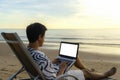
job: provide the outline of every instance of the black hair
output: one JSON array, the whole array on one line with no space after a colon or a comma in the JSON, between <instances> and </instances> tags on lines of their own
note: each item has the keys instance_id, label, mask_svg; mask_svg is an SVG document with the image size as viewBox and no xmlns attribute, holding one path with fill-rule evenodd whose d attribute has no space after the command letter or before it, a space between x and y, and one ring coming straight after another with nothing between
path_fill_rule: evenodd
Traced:
<instances>
[{"instance_id":1,"label":"black hair","mask_svg":"<svg viewBox=\"0 0 120 80\"><path fill-rule=\"evenodd\" d=\"M40 34L42 38L45 34L46 29L47 30L46 26L42 25L44 24L38 23L34 23L29 25L28 25L26 29L27 39L28 37L29 42L32 43L36 41L38 38Z\"/></svg>"}]
</instances>

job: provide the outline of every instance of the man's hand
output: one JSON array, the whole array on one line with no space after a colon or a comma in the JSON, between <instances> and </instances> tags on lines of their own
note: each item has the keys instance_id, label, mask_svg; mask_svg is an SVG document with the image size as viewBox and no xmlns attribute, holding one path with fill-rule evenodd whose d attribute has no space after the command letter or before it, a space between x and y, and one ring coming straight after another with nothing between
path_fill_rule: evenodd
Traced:
<instances>
[{"instance_id":1,"label":"man's hand","mask_svg":"<svg viewBox=\"0 0 120 80\"><path fill-rule=\"evenodd\" d=\"M67 67L67 63L65 61L61 61L60 65L59 66L60 69L64 69L64 71Z\"/></svg>"},{"instance_id":2,"label":"man's hand","mask_svg":"<svg viewBox=\"0 0 120 80\"><path fill-rule=\"evenodd\" d=\"M58 76L64 73L64 72L67 67L67 63L64 61L62 61L59 66L59 71L57 75Z\"/></svg>"},{"instance_id":3,"label":"man's hand","mask_svg":"<svg viewBox=\"0 0 120 80\"><path fill-rule=\"evenodd\" d=\"M52 62L53 64L57 64L61 61L60 60L56 58L56 60L55 58Z\"/></svg>"}]
</instances>

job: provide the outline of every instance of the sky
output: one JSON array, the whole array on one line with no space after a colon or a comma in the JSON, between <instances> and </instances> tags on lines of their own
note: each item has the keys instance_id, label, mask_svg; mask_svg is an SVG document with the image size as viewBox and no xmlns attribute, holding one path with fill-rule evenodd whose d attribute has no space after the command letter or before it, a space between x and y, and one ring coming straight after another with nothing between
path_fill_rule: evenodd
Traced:
<instances>
[{"instance_id":1,"label":"sky","mask_svg":"<svg viewBox=\"0 0 120 80\"><path fill-rule=\"evenodd\" d=\"M120 0L0 0L0 28L17 28L24 29L28 25L35 22L39 22L45 25L49 29L80 29L99 28L120 28Z\"/></svg>"}]
</instances>

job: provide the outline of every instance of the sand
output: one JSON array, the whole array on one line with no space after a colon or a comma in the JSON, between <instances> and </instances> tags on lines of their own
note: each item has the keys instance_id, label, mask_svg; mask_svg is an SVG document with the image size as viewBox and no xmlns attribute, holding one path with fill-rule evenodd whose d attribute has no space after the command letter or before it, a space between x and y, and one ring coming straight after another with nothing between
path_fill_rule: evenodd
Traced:
<instances>
[{"instance_id":1,"label":"sand","mask_svg":"<svg viewBox=\"0 0 120 80\"><path fill-rule=\"evenodd\" d=\"M96 72L104 72L108 70L112 67L115 66L117 69L117 73L114 75L110 77L117 79L118 80L120 79L120 56L118 55L105 55L98 53L93 53L81 51L79 51L79 55L81 59L81 60L85 66L89 69L95 69ZM20 63L9 47L5 42L0 42L0 80L6 80L13 74L18 70L21 68L21 64ZM42 49L42 51L46 53L47 57L48 55L51 60L55 58L58 54L58 50L50 49ZM28 77L27 73L25 72L24 72L17 77L21 78ZM73 65L72 69L76 69L78 68L75 68Z\"/></svg>"}]
</instances>

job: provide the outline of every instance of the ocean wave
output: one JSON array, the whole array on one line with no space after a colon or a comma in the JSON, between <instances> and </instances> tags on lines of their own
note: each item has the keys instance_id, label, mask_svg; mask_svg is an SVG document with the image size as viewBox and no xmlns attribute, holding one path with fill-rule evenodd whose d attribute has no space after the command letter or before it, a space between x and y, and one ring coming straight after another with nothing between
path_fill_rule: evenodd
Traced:
<instances>
[{"instance_id":1,"label":"ocean wave","mask_svg":"<svg viewBox=\"0 0 120 80\"><path fill-rule=\"evenodd\" d=\"M120 40L120 38L115 38L117 39L113 38L102 38L90 37L92 38L84 37L77 38L65 37L66 38L62 37L56 37L58 38L52 37L46 37L46 39L53 40L53 39L62 40Z\"/></svg>"}]
</instances>

